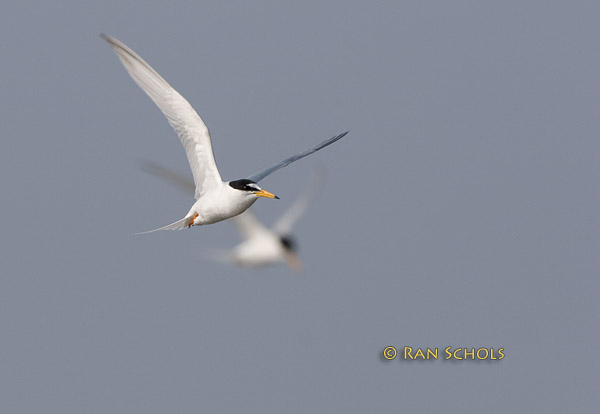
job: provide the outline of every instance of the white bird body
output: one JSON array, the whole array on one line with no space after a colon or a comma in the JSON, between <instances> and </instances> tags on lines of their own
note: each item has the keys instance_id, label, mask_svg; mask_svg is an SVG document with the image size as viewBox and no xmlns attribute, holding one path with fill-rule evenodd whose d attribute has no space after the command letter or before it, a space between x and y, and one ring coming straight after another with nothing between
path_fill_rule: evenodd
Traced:
<instances>
[{"instance_id":1,"label":"white bird body","mask_svg":"<svg viewBox=\"0 0 600 414\"><path fill-rule=\"evenodd\" d=\"M222 186L219 190L208 193L203 197L196 201L186 216L192 216L198 214L194 222L195 226L202 224L213 224L242 213L256 201L257 197L246 197L242 199L238 196L237 191L228 186ZM211 207L218 203L222 204L222 208L216 210Z\"/></svg>"},{"instance_id":2,"label":"white bird body","mask_svg":"<svg viewBox=\"0 0 600 414\"><path fill-rule=\"evenodd\" d=\"M141 234L162 230L179 230L188 227L213 224L241 214L253 204L257 199L254 193L249 193L243 192L240 196L240 191L234 189L227 185L223 185L205 193L203 196L194 203L186 215L182 219L163 227L148 232L138 233Z\"/></svg>"},{"instance_id":3,"label":"white bird body","mask_svg":"<svg viewBox=\"0 0 600 414\"><path fill-rule=\"evenodd\" d=\"M241 214L259 199L252 194L243 198L239 196L239 190L236 190L227 185L223 185L207 193L193 204L186 216L187 217L192 217L197 214L195 219L193 225L201 225L212 224ZM213 207L217 204L221 206L218 210Z\"/></svg>"},{"instance_id":4,"label":"white bird body","mask_svg":"<svg viewBox=\"0 0 600 414\"><path fill-rule=\"evenodd\" d=\"M242 242L232 249L227 251L217 250L208 250L206 257L248 268L262 267L279 262L287 263L290 268L295 271L300 271L303 265L295 251L295 244L291 236L291 232L298 221L306 212L311 202L314 198L323 179L322 173L315 171L306 189L279 219L269 228L262 223L249 209L234 217L232 219L242 237ZM146 161L142 166L143 170L168 182L189 194L194 191L194 183L187 178L154 162Z\"/></svg>"},{"instance_id":5,"label":"white bird body","mask_svg":"<svg viewBox=\"0 0 600 414\"><path fill-rule=\"evenodd\" d=\"M237 264L243 267L262 267L279 261L283 261L283 258L285 251L281 246L279 240L272 237L268 234L264 234L263 237L257 237L246 241L237 246L232 252L232 256Z\"/></svg>"},{"instance_id":6,"label":"white bird body","mask_svg":"<svg viewBox=\"0 0 600 414\"><path fill-rule=\"evenodd\" d=\"M245 240L230 251L229 254L232 260L241 267L262 267L272 263L285 262L286 250L281 242L281 237L272 231L263 226L259 222L260 228L256 228ZM258 222L251 211L249 210L240 215L233 218L234 221L238 226L240 221L252 219Z\"/></svg>"},{"instance_id":7,"label":"white bird body","mask_svg":"<svg viewBox=\"0 0 600 414\"><path fill-rule=\"evenodd\" d=\"M163 230L179 230L187 227L212 224L240 214L250 207L259 197L279 198L273 194L260 188L257 183L262 179L274 172L329 145L345 136L347 132L326 140L314 147L287 158L280 162L245 179L230 181L223 181L219 172L214 158L209 131L203 121L187 100L174 89L147 63L131 49L115 38L102 34L101 37L105 39L113 49L126 70L137 84L153 101L164 115L177 134L184 148L193 175L195 188L194 195L196 201L185 216L176 222L152 231Z\"/></svg>"}]
</instances>

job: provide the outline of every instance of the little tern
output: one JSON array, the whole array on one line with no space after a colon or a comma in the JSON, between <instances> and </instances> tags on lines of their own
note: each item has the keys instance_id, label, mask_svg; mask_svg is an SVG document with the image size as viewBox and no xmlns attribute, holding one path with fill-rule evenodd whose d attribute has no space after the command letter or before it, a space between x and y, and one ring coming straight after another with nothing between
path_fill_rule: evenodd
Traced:
<instances>
[{"instance_id":1,"label":"little tern","mask_svg":"<svg viewBox=\"0 0 600 414\"><path fill-rule=\"evenodd\" d=\"M271 228L264 225L249 209L232 219L242 237L243 241L232 249L227 251L217 250L209 250L205 256L212 259L248 268L262 267L279 262L285 262L293 271L298 272L302 270L302 263L297 254L297 245L291 233L295 225L306 212L313 199L314 199L323 180L323 174L319 172L314 172L307 187L291 206L274 224ZM162 179L177 187L186 193L193 195L195 190L194 182L186 177L152 161L144 161L141 165L141 169L146 172Z\"/></svg>"},{"instance_id":2,"label":"little tern","mask_svg":"<svg viewBox=\"0 0 600 414\"><path fill-rule=\"evenodd\" d=\"M161 230L179 230L187 227L211 224L233 217L245 211L260 197L279 198L273 194L261 188L257 183L274 172L331 144L345 136L347 131L322 142L314 147L292 156L268 168L242 179L227 181L222 180L214 158L209 131L203 121L187 100L173 88L147 63L135 52L117 39L105 34L100 34L102 38L108 42L129 74L140 88L148 95L161 111L176 132L186 152L187 158L193 174L195 188L194 195L196 201L184 217L171 224L143 233L148 233Z\"/></svg>"}]
</instances>

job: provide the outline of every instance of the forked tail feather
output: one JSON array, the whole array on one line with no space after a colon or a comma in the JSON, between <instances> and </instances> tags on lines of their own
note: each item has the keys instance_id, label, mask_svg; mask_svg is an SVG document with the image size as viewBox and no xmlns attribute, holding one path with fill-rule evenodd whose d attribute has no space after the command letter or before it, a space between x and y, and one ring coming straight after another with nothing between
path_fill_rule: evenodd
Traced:
<instances>
[{"instance_id":1,"label":"forked tail feather","mask_svg":"<svg viewBox=\"0 0 600 414\"><path fill-rule=\"evenodd\" d=\"M187 216L175 222L165 226L153 230L137 233L134 234L138 235L145 234L163 230L180 230L189 227L192 216Z\"/></svg>"}]
</instances>

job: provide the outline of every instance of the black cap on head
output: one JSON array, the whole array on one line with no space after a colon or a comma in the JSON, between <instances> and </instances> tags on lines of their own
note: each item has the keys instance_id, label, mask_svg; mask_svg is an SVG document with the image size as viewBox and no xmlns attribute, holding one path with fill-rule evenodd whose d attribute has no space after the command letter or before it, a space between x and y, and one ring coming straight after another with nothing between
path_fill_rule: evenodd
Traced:
<instances>
[{"instance_id":1,"label":"black cap on head","mask_svg":"<svg viewBox=\"0 0 600 414\"><path fill-rule=\"evenodd\" d=\"M294 252L297 250L297 245L295 241L291 236L287 235L283 236L280 236L280 241L286 250Z\"/></svg>"},{"instance_id":2,"label":"black cap on head","mask_svg":"<svg viewBox=\"0 0 600 414\"><path fill-rule=\"evenodd\" d=\"M241 180L237 180L231 181L229 182L229 186L235 189L237 189L243 191L256 191L260 190L260 188L254 181L247 179L239 179Z\"/></svg>"}]
</instances>

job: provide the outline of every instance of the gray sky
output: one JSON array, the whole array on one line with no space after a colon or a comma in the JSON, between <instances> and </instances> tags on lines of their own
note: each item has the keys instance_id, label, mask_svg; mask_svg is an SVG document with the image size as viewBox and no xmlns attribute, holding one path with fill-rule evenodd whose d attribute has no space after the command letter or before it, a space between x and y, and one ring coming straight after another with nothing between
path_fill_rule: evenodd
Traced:
<instances>
[{"instance_id":1,"label":"gray sky","mask_svg":"<svg viewBox=\"0 0 600 414\"><path fill-rule=\"evenodd\" d=\"M118 1L11 2L3 5L0 20L2 71L0 178L4 221L1 241L0 314L0 411L8 413L331 412L582 412L598 406L599 214L600 10L599 2L536 1L525 2L417 1L371 3L351 1L255 2L187 1ZM229 248L239 241L230 222L183 231L133 235L180 219L193 203L187 196L138 170L137 161L147 157L189 175L184 151L165 119L125 72L109 47L97 36L101 31L115 36L136 50L194 105L211 130L215 154L223 179L239 179L330 136L351 129L344 140L265 179L261 184L282 200L259 200L252 210L271 224L301 192L314 165L327 168L326 186L295 232L306 271L297 277L282 264L254 272L198 260L199 248ZM503 361L444 361L442 350L446 347L505 348ZM384 346L439 347L438 361L382 361Z\"/></svg>"}]
</instances>

